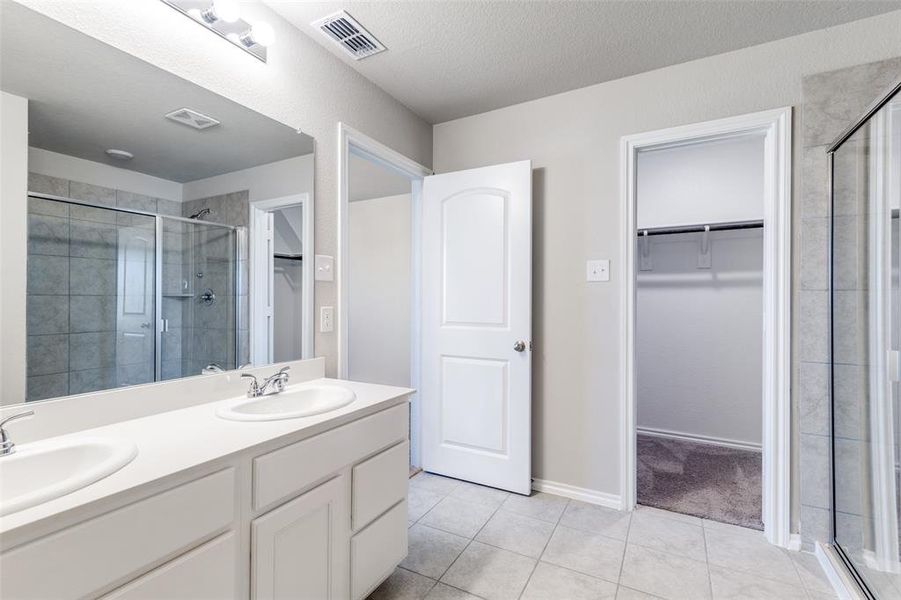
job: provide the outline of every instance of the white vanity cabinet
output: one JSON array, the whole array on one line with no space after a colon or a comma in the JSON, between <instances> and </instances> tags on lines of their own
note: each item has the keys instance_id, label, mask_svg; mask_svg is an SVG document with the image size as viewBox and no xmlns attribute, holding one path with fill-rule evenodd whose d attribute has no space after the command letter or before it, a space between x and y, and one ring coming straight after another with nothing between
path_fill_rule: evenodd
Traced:
<instances>
[{"instance_id":1,"label":"white vanity cabinet","mask_svg":"<svg viewBox=\"0 0 901 600\"><path fill-rule=\"evenodd\" d=\"M252 597L259 599L289 598L299 600L321 600L346 597L347 584L342 574L347 572L347 555L342 543L342 532L346 531L346 498L344 478L340 475L254 520L251 527L252 585Z\"/></svg>"},{"instance_id":2,"label":"white vanity cabinet","mask_svg":"<svg viewBox=\"0 0 901 600\"><path fill-rule=\"evenodd\" d=\"M394 570L407 553L408 403L401 398L384 408L309 435L287 436L212 462L206 470L202 467L163 481L150 483L122 501L36 523L32 530L20 531L2 541L0 595L3 600L101 598L108 600L251 600L282 599L339 600L363 598Z\"/></svg>"}]
</instances>

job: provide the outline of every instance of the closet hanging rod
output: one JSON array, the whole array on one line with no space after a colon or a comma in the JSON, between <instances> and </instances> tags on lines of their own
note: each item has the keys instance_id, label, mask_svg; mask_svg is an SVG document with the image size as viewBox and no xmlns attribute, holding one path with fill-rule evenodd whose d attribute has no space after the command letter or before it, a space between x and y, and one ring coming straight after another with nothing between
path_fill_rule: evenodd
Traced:
<instances>
[{"instance_id":1,"label":"closet hanging rod","mask_svg":"<svg viewBox=\"0 0 901 600\"><path fill-rule=\"evenodd\" d=\"M660 227L641 229L637 229L637 236L643 236L646 234L649 236L688 233L704 232L708 226L710 231L740 230L747 229L763 228L764 224L763 220L750 220L746 221L741 221L714 223L707 225L693 225L666 227Z\"/></svg>"}]
</instances>

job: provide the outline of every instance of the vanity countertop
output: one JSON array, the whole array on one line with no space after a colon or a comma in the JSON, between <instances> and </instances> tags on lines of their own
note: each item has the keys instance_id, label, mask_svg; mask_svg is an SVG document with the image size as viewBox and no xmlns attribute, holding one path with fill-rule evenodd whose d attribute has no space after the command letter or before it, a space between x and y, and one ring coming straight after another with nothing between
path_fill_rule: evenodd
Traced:
<instances>
[{"instance_id":1,"label":"vanity countertop","mask_svg":"<svg viewBox=\"0 0 901 600\"><path fill-rule=\"evenodd\" d=\"M74 492L44 503L0 518L0 534L6 538L3 545L7 547L17 533L46 519L81 510L93 505L115 500L144 486L160 480L259 446L294 442L320 433L400 403L413 389L324 378L319 378L295 384L301 386L320 383L345 386L356 394L356 400L348 405L323 414L282 420L252 422L227 420L216 415L217 409L234 401L234 397L110 424L51 438L56 441L88 437L130 440L137 445L138 454L130 463L110 476Z\"/></svg>"}]
</instances>

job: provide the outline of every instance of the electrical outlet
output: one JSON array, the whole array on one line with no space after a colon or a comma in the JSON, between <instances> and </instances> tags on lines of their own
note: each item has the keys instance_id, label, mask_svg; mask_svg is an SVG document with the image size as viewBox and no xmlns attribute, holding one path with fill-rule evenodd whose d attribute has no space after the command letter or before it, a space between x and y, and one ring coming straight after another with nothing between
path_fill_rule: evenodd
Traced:
<instances>
[{"instance_id":1,"label":"electrical outlet","mask_svg":"<svg viewBox=\"0 0 901 600\"><path fill-rule=\"evenodd\" d=\"M589 282L606 282L610 280L610 259L600 259L598 260L588 260L586 264L586 280Z\"/></svg>"},{"instance_id":2,"label":"electrical outlet","mask_svg":"<svg viewBox=\"0 0 901 600\"><path fill-rule=\"evenodd\" d=\"M323 306L320 310L320 333L326 333L334 331L334 307L328 306Z\"/></svg>"}]
</instances>

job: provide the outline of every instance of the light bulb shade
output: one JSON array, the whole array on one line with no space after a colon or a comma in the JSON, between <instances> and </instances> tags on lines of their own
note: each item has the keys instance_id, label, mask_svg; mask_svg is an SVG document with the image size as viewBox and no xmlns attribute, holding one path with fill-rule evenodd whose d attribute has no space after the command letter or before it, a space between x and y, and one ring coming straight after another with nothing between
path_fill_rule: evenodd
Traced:
<instances>
[{"instance_id":1,"label":"light bulb shade","mask_svg":"<svg viewBox=\"0 0 901 600\"><path fill-rule=\"evenodd\" d=\"M232 23L238 20L240 16L240 13L238 3L234 0L214 0L211 6L212 11L215 15L217 19L221 20L227 23Z\"/></svg>"},{"instance_id":2,"label":"light bulb shade","mask_svg":"<svg viewBox=\"0 0 901 600\"><path fill-rule=\"evenodd\" d=\"M271 46L275 41L275 34L273 29L269 24L264 21L258 21L253 23L249 33L249 35L253 42L267 47Z\"/></svg>"}]
</instances>

